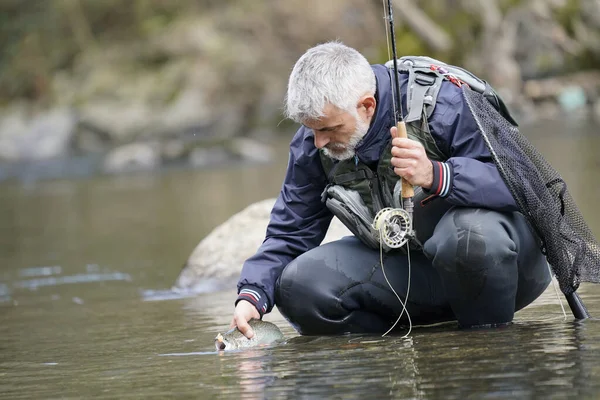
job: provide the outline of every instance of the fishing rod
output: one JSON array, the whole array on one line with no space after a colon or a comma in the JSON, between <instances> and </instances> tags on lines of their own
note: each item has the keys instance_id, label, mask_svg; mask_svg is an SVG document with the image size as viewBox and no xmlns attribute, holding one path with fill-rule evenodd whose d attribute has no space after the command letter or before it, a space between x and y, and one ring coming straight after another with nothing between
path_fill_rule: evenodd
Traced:
<instances>
[{"instance_id":1,"label":"fishing rod","mask_svg":"<svg viewBox=\"0 0 600 400\"><path fill-rule=\"evenodd\" d=\"M414 193L414 188L406 179L402 178L396 184L394 191L394 202L398 201L397 208L388 207L379 211L375 217L372 226L379 233L380 249L380 260L382 272L386 281L402 306L402 310L395 322L382 336L385 336L394 329L405 313L409 323L408 332L402 337L407 338L412 329L412 321L406 306L409 298L411 275L411 261L409 240L415 236L412 226L414 205L413 201ZM386 275L383 260L383 244L389 248L399 248L407 244L408 270L408 281L405 300L403 301L391 284ZM385 0L382 0L384 4L384 17L388 20L391 40L386 37L388 45L388 58L389 54L390 40L392 49L394 83L392 87L392 105L394 112L396 131L392 138L407 138L407 132L405 123L403 119L400 87L392 7L391 0L387 0L387 15L385 11Z\"/></svg>"},{"instance_id":2,"label":"fishing rod","mask_svg":"<svg viewBox=\"0 0 600 400\"><path fill-rule=\"evenodd\" d=\"M411 238L415 237L415 233L413 229L413 218L414 204L413 200L414 194L414 188L405 178L401 178L396 184L393 195L396 208L387 207L379 211L375 217L373 223L373 228L379 232L379 236L380 242L390 248L399 248L408 243ZM393 68L392 103L396 128L395 134L392 134L392 139L397 138L407 138L407 131L402 112L401 94L394 26L393 12L391 0L387 0L387 14L385 0L383 0L384 8L384 17L387 21L389 25L389 37L385 37L388 44L388 57L391 49L393 62Z\"/></svg>"},{"instance_id":3,"label":"fishing rod","mask_svg":"<svg viewBox=\"0 0 600 400\"><path fill-rule=\"evenodd\" d=\"M406 126L403 118L400 85L397 56L396 45L393 11L391 0L387 0L387 7L388 11L387 16L389 27L389 33L391 44L393 63L394 87L395 103L398 105L395 108L395 121L397 129L395 137L403 138L407 138ZM410 214L412 216L414 205L413 206L414 189L410 183L402 177L402 189L401 193L403 201L403 206Z\"/></svg>"}]
</instances>

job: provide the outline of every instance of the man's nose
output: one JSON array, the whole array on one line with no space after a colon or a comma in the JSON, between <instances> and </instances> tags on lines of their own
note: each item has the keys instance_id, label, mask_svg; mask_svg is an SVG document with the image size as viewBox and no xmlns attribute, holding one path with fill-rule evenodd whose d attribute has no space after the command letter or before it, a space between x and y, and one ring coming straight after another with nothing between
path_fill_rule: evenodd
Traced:
<instances>
[{"instance_id":1,"label":"man's nose","mask_svg":"<svg viewBox=\"0 0 600 400\"><path fill-rule=\"evenodd\" d=\"M327 133L314 131L314 140L315 146L319 149L323 148L326 145L330 142L330 139L328 134Z\"/></svg>"}]
</instances>

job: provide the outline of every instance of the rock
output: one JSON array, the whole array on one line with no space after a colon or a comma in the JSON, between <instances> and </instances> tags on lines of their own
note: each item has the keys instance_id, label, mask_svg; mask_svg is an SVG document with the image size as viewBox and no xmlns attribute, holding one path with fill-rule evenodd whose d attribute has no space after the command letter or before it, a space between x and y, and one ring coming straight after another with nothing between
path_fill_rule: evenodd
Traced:
<instances>
[{"instance_id":1,"label":"rock","mask_svg":"<svg viewBox=\"0 0 600 400\"><path fill-rule=\"evenodd\" d=\"M63 156L68 153L71 139L75 133L76 121L74 113L68 108L58 108L42 112L30 118L24 108L15 108L10 111L0 121L0 159L8 161L35 161L46 160Z\"/></svg>"},{"instance_id":2,"label":"rock","mask_svg":"<svg viewBox=\"0 0 600 400\"><path fill-rule=\"evenodd\" d=\"M237 138L232 141L231 146L234 153L238 155L243 159L248 161L255 162L264 163L272 161L274 156L272 148L258 141L248 138Z\"/></svg>"},{"instance_id":3,"label":"rock","mask_svg":"<svg viewBox=\"0 0 600 400\"><path fill-rule=\"evenodd\" d=\"M587 20L589 24L592 29L600 30L600 0L588 0L581 2L581 15Z\"/></svg>"},{"instance_id":4,"label":"rock","mask_svg":"<svg viewBox=\"0 0 600 400\"><path fill-rule=\"evenodd\" d=\"M7 161L17 161L20 157L20 153L18 143L19 138L26 136L27 127L24 116L21 115L21 110L11 110L0 122L0 159Z\"/></svg>"},{"instance_id":5,"label":"rock","mask_svg":"<svg viewBox=\"0 0 600 400\"><path fill-rule=\"evenodd\" d=\"M254 2L195 2L187 0L167 12L162 1L144 7L133 30L128 19L112 21L108 26L101 16L110 10L110 4L83 10L94 31L104 32L86 47L66 29L52 30L52 26L71 26L71 16L67 8L48 5L43 7L53 18L27 27L28 35L14 35L12 46L23 51L13 51L4 61L6 72L0 76L0 88L9 87L0 96L3 105L26 98L38 107L51 102L56 108L78 108L86 130L78 135L72 145L77 153L102 153L115 146L135 142L182 140L186 145L164 146L163 156L169 160L181 160L189 155L191 142L217 138L248 137L250 132L261 127L275 128L282 119L280 113L290 69L301 54L310 46L336 38L360 50L371 62L382 62L385 55L385 35L372 27L381 25L381 5L358 0ZM454 42L451 51L428 55L441 59L448 57L492 83L510 105L520 102L523 79L537 79L565 72L575 65L596 65L600 51L600 0L537 0L508 2L497 0L463 0L418 6L409 13L423 16L440 25ZM32 127L28 118L16 116L0 123L0 158L6 160L47 158L68 151L67 134L51 140L26 134ZM427 50L425 45L413 40L415 34L427 37L430 44L440 40L414 26L403 24L407 34L398 50L422 52ZM55 49L46 62L27 62L20 36L36 39L34 47ZM268 158L265 153L257 153L235 145L228 149L243 159ZM17 20L29 20L37 8L20 7ZM203 165L210 157L197 153L191 159L193 164ZM530 84L527 90L536 96L545 94ZM399 10L399 21L410 10ZM446 40L435 48L448 47ZM455 30L453 20L461 23ZM588 86L582 86L590 98Z\"/></svg>"},{"instance_id":6,"label":"rock","mask_svg":"<svg viewBox=\"0 0 600 400\"><path fill-rule=\"evenodd\" d=\"M150 43L155 52L172 57L187 57L191 55L201 54L208 51L216 46L222 45L223 37L215 30L213 18L203 18L199 19L192 17L190 18L182 17L168 28L163 34L152 39Z\"/></svg>"},{"instance_id":7,"label":"rock","mask_svg":"<svg viewBox=\"0 0 600 400\"><path fill-rule=\"evenodd\" d=\"M194 149L190 152L189 159L189 163L193 168L197 168L204 167L212 165L220 165L226 163L232 159L232 155L223 148L219 147L207 148L203 148L199 147Z\"/></svg>"},{"instance_id":8,"label":"rock","mask_svg":"<svg viewBox=\"0 0 600 400\"><path fill-rule=\"evenodd\" d=\"M96 131L106 132L114 143L128 143L135 139L141 132L145 132L154 127L154 115L152 111L146 104L133 102L128 104L109 100L92 102L84 106L80 111L80 119L82 123Z\"/></svg>"},{"instance_id":9,"label":"rock","mask_svg":"<svg viewBox=\"0 0 600 400\"><path fill-rule=\"evenodd\" d=\"M177 99L162 112L157 115L156 122L160 130L165 133L172 134L179 134L191 128L207 126L211 121L213 117L209 114L211 110L205 99L201 89L197 87L189 87L178 95Z\"/></svg>"},{"instance_id":10,"label":"rock","mask_svg":"<svg viewBox=\"0 0 600 400\"><path fill-rule=\"evenodd\" d=\"M72 146L75 151L86 154L102 153L106 151L110 145L108 135L104 134L85 125L80 123L78 127L73 141L72 142Z\"/></svg>"},{"instance_id":11,"label":"rock","mask_svg":"<svg viewBox=\"0 0 600 400\"><path fill-rule=\"evenodd\" d=\"M200 65L174 60L158 71L148 71L143 69L136 75L132 75L125 64L120 67L108 66L101 63L95 66L95 85L88 84L72 97L82 104L79 110L81 124L91 131L104 133L112 144L126 144L134 141L165 140L174 139L193 131L220 137L231 137L240 133L243 125L243 103L250 100L241 96L225 102L207 98L211 86L215 85L214 81L224 81L213 77L215 73ZM76 87L76 77L70 85ZM198 140L205 139L199 136Z\"/></svg>"},{"instance_id":12,"label":"rock","mask_svg":"<svg viewBox=\"0 0 600 400\"><path fill-rule=\"evenodd\" d=\"M151 170L157 168L161 163L160 152L157 145L146 143L134 143L132 144L124 145L116 148L107 155L104 162L104 171L108 173L117 173L129 171Z\"/></svg>"},{"instance_id":13,"label":"rock","mask_svg":"<svg viewBox=\"0 0 600 400\"><path fill-rule=\"evenodd\" d=\"M175 283L174 290L199 291L215 290L224 287L235 287L244 261L254 254L264 239L270 215L275 199L271 198L252 204L230 218L211 232L199 243L190 256ZM323 242L323 244L353 234L335 217ZM205 282L211 282L210 287Z\"/></svg>"},{"instance_id":14,"label":"rock","mask_svg":"<svg viewBox=\"0 0 600 400\"><path fill-rule=\"evenodd\" d=\"M186 152L186 148L185 144L181 141L177 140L168 140L162 143L161 152L161 156L165 161L169 161L178 160L184 157Z\"/></svg>"}]
</instances>

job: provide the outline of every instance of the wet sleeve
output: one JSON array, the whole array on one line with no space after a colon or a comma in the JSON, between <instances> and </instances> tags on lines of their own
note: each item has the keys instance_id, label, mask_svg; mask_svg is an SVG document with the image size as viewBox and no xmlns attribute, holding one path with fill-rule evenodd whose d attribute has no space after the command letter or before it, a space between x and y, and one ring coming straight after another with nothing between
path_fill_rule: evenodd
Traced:
<instances>
[{"instance_id":1,"label":"wet sleeve","mask_svg":"<svg viewBox=\"0 0 600 400\"><path fill-rule=\"evenodd\" d=\"M281 190L272 210L264 241L256 253L244 263L238 285L238 301L243 299L249 301L257 307L261 315L270 311L274 305L275 284L285 266L299 255L319 245L324 238L333 216L321 200L321 194L327 183L317 151L312 144L312 139L299 132L292 142L286 174Z\"/></svg>"},{"instance_id":2,"label":"wet sleeve","mask_svg":"<svg viewBox=\"0 0 600 400\"><path fill-rule=\"evenodd\" d=\"M447 86L444 95L440 95L438 104L430 122L430 128L435 139L450 157L444 162L432 161L434 174L434 182L429 192L434 195L446 198L449 203L460 206L488 208L503 211L516 211L517 207L514 199L500 175L475 121L462 95L462 89Z\"/></svg>"}]
</instances>

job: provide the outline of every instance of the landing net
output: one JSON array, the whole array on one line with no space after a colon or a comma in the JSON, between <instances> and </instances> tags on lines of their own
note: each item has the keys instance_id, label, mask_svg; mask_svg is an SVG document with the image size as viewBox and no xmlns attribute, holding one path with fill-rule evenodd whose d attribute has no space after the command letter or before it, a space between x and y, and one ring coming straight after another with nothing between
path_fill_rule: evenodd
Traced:
<instances>
[{"instance_id":1,"label":"landing net","mask_svg":"<svg viewBox=\"0 0 600 400\"><path fill-rule=\"evenodd\" d=\"M585 221L569 192L565 182L558 173L520 132L503 117L482 94L465 88L464 97L503 179L513 196L521 212L526 218L539 240L541 250L546 256L564 294L569 295L577 290L581 282L589 282L600 283L600 246Z\"/></svg>"}]
</instances>

